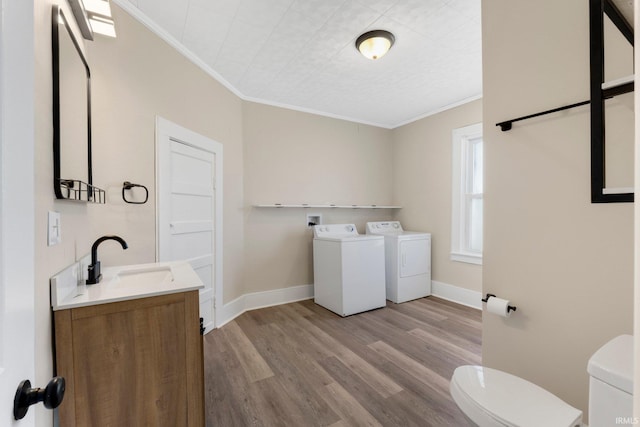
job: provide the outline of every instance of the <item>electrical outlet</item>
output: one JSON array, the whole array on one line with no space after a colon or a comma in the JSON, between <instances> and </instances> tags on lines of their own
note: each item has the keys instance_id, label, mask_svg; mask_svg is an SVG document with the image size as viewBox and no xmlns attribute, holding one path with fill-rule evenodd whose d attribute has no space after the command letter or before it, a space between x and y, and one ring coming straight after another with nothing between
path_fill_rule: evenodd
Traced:
<instances>
[{"instance_id":1,"label":"electrical outlet","mask_svg":"<svg viewBox=\"0 0 640 427\"><path fill-rule=\"evenodd\" d=\"M48 246L52 246L61 243L61 222L60 213L58 212L48 211Z\"/></svg>"}]
</instances>

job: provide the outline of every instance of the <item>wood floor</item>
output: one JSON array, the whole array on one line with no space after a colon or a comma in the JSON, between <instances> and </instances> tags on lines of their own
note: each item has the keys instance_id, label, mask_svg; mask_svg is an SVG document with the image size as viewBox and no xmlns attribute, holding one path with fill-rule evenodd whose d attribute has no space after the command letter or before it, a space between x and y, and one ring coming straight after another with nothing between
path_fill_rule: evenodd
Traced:
<instances>
[{"instance_id":1,"label":"wood floor","mask_svg":"<svg viewBox=\"0 0 640 427\"><path fill-rule=\"evenodd\" d=\"M225 427L230 426L470 426L449 396L449 379L458 365L480 363L481 343L481 311L430 297L402 304L386 303L388 307L343 318L315 304L310 300L251 311L205 336L205 389L207 426Z\"/></svg>"}]
</instances>

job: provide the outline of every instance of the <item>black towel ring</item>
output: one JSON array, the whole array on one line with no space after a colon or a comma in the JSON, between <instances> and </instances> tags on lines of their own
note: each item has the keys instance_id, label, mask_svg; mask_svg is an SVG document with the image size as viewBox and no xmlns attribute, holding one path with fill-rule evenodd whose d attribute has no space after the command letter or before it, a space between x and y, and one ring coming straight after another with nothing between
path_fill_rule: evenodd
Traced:
<instances>
[{"instance_id":1,"label":"black towel ring","mask_svg":"<svg viewBox=\"0 0 640 427\"><path fill-rule=\"evenodd\" d=\"M125 181L123 184L122 193L122 197L125 202L131 204L144 204L148 201L149 193L147 188L143 185L139 184L135 184L128 181ZM144 189L145 191L145 197L144 201L138 202L140 201L132 201L127 199L125 195L125 190L130 190L135 187L140 187Z\"/></svg>"}]
</instances>

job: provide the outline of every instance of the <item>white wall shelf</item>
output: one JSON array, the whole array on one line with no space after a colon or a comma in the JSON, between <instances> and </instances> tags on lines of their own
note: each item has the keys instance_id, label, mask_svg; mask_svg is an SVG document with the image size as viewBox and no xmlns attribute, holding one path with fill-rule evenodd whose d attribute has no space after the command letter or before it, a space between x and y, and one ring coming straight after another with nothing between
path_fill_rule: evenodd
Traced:
<instances>
[{"instance_id":1,"label":"white wall shelf","mask_svg":"<svg viewBox=\"0 0 640 427\"><path fill-rule=\"evenodd\" d=\"M282 204L277 203L273 204L257 204L252 206L259 208L328 208L351 209L401 209L401 206L383 205L345 205L323 204Z\"/></svg>"}]
</instances>

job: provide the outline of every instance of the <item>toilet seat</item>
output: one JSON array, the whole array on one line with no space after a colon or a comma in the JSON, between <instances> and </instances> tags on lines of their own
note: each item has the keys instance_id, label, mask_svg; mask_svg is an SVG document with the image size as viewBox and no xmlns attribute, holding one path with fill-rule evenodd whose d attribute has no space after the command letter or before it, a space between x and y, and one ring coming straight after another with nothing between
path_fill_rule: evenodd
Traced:
<instances>
[{"instance_id":1,"label":"toilet seat","mask_svg":"<svg viewBox=\"0 0 640 427\"><path fill-rule=\"evenodd\" d=\"M556 426L561 427L581 426L582 412L572 407L551 393L536 385L516 376L497 370L480 366L459 366L453 374L450 385L450 391L454 400L464 414L481 427L515 426L522 427Z\"/></svg>"}]
</instances>

